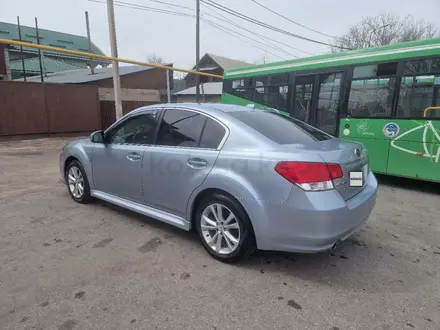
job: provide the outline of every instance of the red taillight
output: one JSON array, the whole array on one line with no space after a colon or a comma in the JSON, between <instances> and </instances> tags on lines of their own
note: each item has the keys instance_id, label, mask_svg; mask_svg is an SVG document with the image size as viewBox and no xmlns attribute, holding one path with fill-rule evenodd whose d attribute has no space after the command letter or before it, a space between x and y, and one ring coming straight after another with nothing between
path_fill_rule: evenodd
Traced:
<instances>
[{"instance_id":1,"label":"red taillight","mask_svg":"<svg viewBox=\"0 0 440 330\"><path fill-rule=\"evenodd\" d=\"M343 177L343 173L339 164L316 163L310 162L291 162L287 161L278 163L275 168L275 171L289 181L300 186L306 190L325 190L333 188L332 180Z\"/></svg>"},{"instance_id":2,"label":"red taillight","mask_svg":"<svg viewBox=\"0 0 440 330\"><path fill-rule=\"evenodd\" d=\"M340 165L338 164L327 164L328 169L330 173L331 179L336 179L341 178L343 177L343 173Z\"/></svg>"}]
</instances>

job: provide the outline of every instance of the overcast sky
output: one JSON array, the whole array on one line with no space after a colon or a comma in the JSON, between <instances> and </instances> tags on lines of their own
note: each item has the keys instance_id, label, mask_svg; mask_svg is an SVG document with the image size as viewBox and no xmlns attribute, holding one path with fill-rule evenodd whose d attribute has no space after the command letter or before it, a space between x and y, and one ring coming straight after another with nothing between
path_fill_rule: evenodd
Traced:
<instances>
[{"instance_id":1,"label":"overcast sky","mask_svg":"<svg viewBox=\"0 0 440 330\"><path fill-rule=\"evenodd\" d=\"M195 18L185 17L115 6L116 23L119 57L145 61L148 54L155 53L178 67L189 68L195 64ZM440 0L371 0L365 1L343 0L257 0L261 3L301 24L327 34L339 36L345 33L349 26L361 20L363 16L377 14L384 11L403 16L411 14L418 19L423 19L440 27ZM38 17L39 27L73 34L86 35L84 12L88 10L91 23L92 41L107 54L110 54L106 5L85 0L0 0L0 21L16 23L16 16L20 16L21 24L30 26L34 26L34 17ZM201 26L201 56L206 52L250 62L261 60L265 55L268 61L274 61L282 59L292 59L293 55L303 57L307 54L280 45L288 54L274 48L259 44L248 39L244 39L267 51L260 50L202 21ZM287 31L324 42L331 42L330 38L300 27L273 14L249 0L213 0L227 7ZM328 52L328 47L286 36L249 23L224 13L220 13L238 24L261 35L269 37L310 53L317 54ZM171 7L148 0L120 0L124 2L194 14L195 10ZM259 37L208 16L205 14L219 15L203 4L200 11L204 17L233 30L259 40L264 40ZM161 0L195 9L196 0Z\"/></svg>"}]
</instances>

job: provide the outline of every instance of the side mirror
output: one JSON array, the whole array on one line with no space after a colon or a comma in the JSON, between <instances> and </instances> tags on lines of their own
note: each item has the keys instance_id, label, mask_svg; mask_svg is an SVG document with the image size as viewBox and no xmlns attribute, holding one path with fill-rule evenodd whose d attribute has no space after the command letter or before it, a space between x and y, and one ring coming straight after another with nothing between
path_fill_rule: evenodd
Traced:
<instances>
[{"instance_id":1,"label":"side mirror","mask_svg":"<svg viewBox=\"0 0 440 330\"><path fill-rule=\"evenodd\" d=\"M104 135L102 130L98 130L100 131L96 131L91 134L90 137L91 142L96 143L103 143L104 141Z\"/></svg>"}]
</instances>

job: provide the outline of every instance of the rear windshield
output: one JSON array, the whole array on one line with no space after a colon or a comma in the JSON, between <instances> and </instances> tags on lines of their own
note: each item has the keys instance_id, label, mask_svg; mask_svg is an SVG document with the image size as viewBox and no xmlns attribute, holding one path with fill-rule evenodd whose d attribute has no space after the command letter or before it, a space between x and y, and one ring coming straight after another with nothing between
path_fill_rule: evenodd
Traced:
<instances>
[{"instance_id":1,"label":"rear windshield","mask_svg":"<svg viewBox=\"0 0 440 330\"><path fill-rule=\"evenodd\" d=\"M321 141L331 139L332 136L296 119L278 113L263 111L242 111L238 112L231 112L230 115L236 118L273 141L279 144L306 144L317 141Z\"/></svg>"}]
</instances>

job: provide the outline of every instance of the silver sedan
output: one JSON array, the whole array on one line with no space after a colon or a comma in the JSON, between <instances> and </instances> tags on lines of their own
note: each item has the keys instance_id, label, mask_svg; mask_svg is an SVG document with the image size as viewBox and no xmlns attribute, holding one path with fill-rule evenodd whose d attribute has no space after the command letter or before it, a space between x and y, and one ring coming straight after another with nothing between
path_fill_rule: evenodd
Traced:
<instances>
[{"instance_id":1,"label":"silver sedan","mask_svg":"<svg viewBox=\"0 0 440 330\"><path fill-rule=\"evenodd\" d=\"M185 104L150 105L130 112L106 130L94 132L89 139L74 141L66 145L61 152L59 162L62 182L66 184L73 200L84 204L96 198L109 202L189 231L195 228L204 247L214 258L227 262L238 261L256 249L311 253L328 250L357 231L370 216L376 202L377 180L368 167L368 155L361 144L343 141L293 118L280 114L241 106L217 104Z\"/></svg>"}]
</instances>

